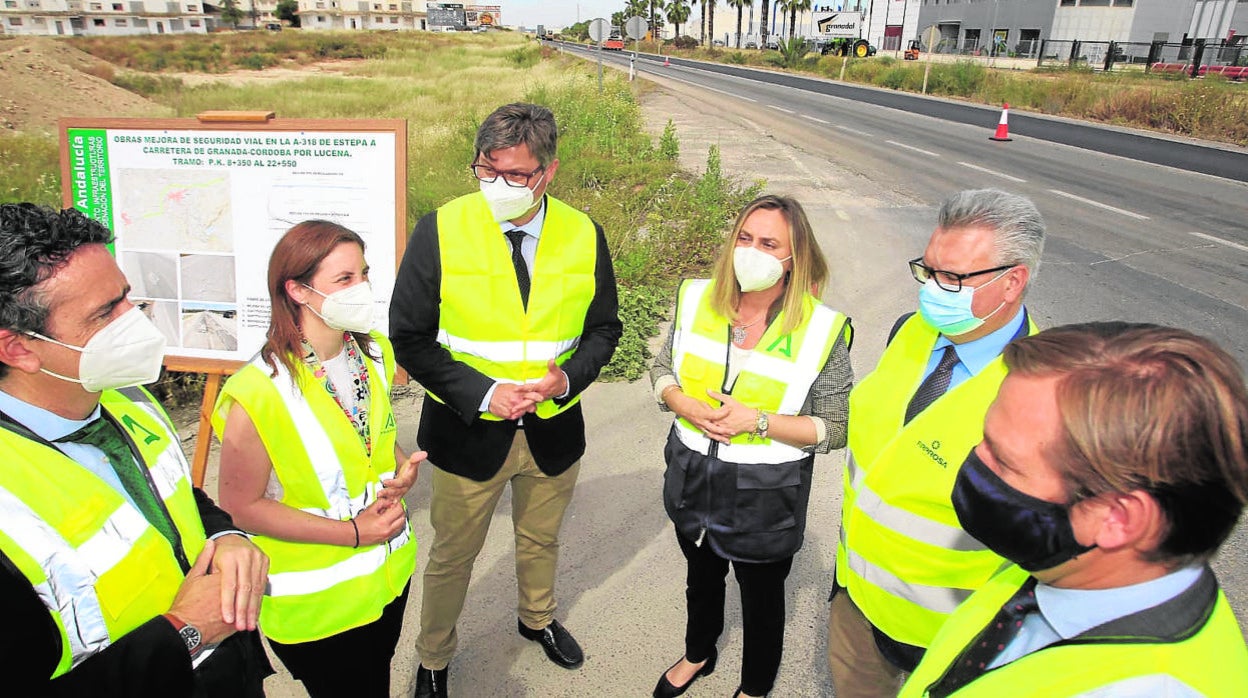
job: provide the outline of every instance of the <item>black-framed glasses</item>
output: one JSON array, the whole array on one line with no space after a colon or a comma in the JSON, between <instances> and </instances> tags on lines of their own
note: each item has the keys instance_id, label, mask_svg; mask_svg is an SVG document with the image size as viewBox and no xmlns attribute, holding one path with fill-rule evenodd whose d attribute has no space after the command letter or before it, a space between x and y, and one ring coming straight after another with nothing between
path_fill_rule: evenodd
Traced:
<instances>
[{"instance_id":1,"label":"black-framed glasses","mask_svg":"<svg viewBox=\"0 0 1248 698\"><path fill-rule=\"evenodd\" d=\"M499 171L487 165L479 164L473 164L469 166L475 177L482 182L493 183L501 176L508 186L519 188L529 187L533 177L544 172L546 166L540 166L531 172L521 172Z\"/></svg>"},{"instance_id":2,"label":"black-framed glasses","mask_svg":"<svg viewBox=\"0 0 1248 698\"><path fill-rule=\"evenodd\" d=\"M941 289L952 292L959 292L962 288L964 280L978 276L1007 270L1019 265L1015 264L1009 264L987 269L965 273L959 273L943 270L934 269L924 264L921 257L908 261L913 278L919 283L924 284L930 279L934 279Z\"/></svg>"}]
</instances>

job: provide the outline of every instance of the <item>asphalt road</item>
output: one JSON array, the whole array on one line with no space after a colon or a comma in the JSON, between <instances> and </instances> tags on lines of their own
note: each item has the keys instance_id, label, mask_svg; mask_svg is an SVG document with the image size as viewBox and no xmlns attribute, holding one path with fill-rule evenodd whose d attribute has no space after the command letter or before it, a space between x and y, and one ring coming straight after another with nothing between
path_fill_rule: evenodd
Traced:
<instances>
[{"instance_id":1,"label":"asphalt road","mask_svg":"<svg viewBox=\"0 0 1248 698\"><path fill-rule=\"evenodd\" d=\"M704 167L709 146L719 146L725 173L744 182L763 180L767 191L793 195L804 203L833 272L824 301L853 317L857 335L852 355L856 375L865 375L878 361L885 334L898 314L914 309L917 288L904 262L922 253L941 198L957 189L996 186L1033 197L1047 220L1050 241L1027 305L1041 326L1093 319L1127 318L1185 326L1212 337L1248 364L1248 187L1238 182L1016 135L1011 143L988 142L996 117L985 125L965 124L732 76L703 74L686 67L643 69L641 76L659 86L642 97L646 127L657 136L670 119L680 140L682 164L693 171ZM658 411L646 381L593 385L584 397L589 447L564 527L558 581L559 618L580 640L588 658L576 672L559 669L515 632L515 593L509 495L504 495L476 568L459 628L459 652L451 665L451 696L648 696L657 676L683 653L683 562L661 504L662 443L671 419ZM786 650L773 696L823 697L832 695L826 664L826 599L839 519L843 453L817 457L806 542L789 576ZM418 626L421 576L430 542L427 478L423 474L407 500L421 549L398 653L393 664L393 696L411 696L416 660L412 647ZM735 582L731 581L719 668L686 695L731 696L740 670L741 629ZM1214 564L1242 625L1248 621L1248 542L1242 525ZM420 397L412 393L395 399L401 445L413 448ZM299 696L303 692L285 674L267 682L270 696Z\"/></svg>"}]
</instances>

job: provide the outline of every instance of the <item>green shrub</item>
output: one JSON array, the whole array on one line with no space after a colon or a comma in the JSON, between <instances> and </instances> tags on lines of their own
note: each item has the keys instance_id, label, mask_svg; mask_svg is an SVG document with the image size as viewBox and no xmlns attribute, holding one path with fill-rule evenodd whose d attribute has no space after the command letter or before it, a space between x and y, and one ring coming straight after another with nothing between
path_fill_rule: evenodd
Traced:
<instances>
[{"instance_id":1,"label":"green shrub","mask_svg":"<svg viewBox=\"0 0 1248 698\"><path fill-rule=\"evenodd\" d=\"M261 70L278 64L279 61L275 55L264 53L251 53L243 56L236 62L240 67L252 70Z\"/></svg>"},{"instance_id":2,"label":"green shrub","mask_svg":"<svg viewBox=\"0 0 1248 698\"><path fill-rule=\"evenodd\" d=\"M739 51L734 51L727 54L724 58L726 62L731 64L742 65L746 64L748 59L745 54Z\"/></svg>"},{"instance_id":3,"label":"green shrub","mask_svg":"<svg viewBox=\"0 0 1248 698\"><path fill-rule=\"evenodd\" d=\"M665 127L659 143L658 152L660 157L665 160L672 161L677 161L679 157L679 143L673 121L669 119Z\"/></svg>"}]
</instances>

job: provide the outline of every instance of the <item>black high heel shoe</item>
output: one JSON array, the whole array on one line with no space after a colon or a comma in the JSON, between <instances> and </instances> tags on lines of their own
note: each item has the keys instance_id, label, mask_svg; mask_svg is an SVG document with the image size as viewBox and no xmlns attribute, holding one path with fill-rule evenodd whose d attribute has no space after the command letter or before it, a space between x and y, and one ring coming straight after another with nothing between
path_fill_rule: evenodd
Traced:
<instances>
[{"instance_id":1,"label":"black high heel shoe","mask_svg":"<svg viewBox=\"0 0 1248 698\"><path fill-rule=\"evenodd\" d=\"M710 655L705 662L683 686L676 687L667 678L667 674L679 661L661 674L653 692L653 698L674 698L685 693L698 678L709 675L714 671L717 659L717 649L713 648Z\"/></svg>"}]
</instances>

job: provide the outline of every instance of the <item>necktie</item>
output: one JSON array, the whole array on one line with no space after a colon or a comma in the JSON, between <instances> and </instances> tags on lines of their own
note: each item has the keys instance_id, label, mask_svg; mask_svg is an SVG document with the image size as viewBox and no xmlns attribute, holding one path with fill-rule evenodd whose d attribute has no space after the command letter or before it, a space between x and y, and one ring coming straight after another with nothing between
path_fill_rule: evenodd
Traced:
<instances>
[{"instance_id":1,"label":"necktie","mask_svg":"<svg viewBox=\"0 0 1248 698\"><path fill-rule=\"evenodd\" d=\"M110 421L101 417L75 432L57 441L81 443L94 446L104 453L126 491L149 523L165 536L172 546L176 546L177 536L171 522L162 509L145 475L122 435Z\"/></svg>"},{"instance_id":2,"label":"necktie","mask_svg":"<svg viewBox=\"0 0 1248 698\"><path fill-rule=\"evenodd\" d=\"M916 391L908 405L905 414L905 423L909 422L919 413L947 391L951 382L952 372L959 360L953 345L948 345L933 372L924 380Z\"/></svg>"},{"instance_id":3,"label":"necktie","mask_svg":"<svg viewBox=\"0 0 1248 698\"><path fill-rule=\"evenodd\" d=\"M941 680L931 687L930 694L934 698L942 698L960 689L983 674L988 665L1018 633L1026 615L1038 609L1035 593L1036 579L1032 576L1002 607L996 615L967 648L960 654Z\"/></svg>"},{"instance_id":4,"label":"necktie","mask_svg":"<svg viewBox=\"0 0 1248 698\"><path fill-rule=\"evenodd\" d=\"M512 250L512 261L516 274L522 301L526 309L530 288L530 278L527 266L521 252L521 243L525 236L525 232L517 228L504 232L511 244Z\"/></svg>"}]
</instances>

